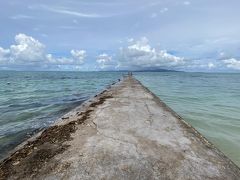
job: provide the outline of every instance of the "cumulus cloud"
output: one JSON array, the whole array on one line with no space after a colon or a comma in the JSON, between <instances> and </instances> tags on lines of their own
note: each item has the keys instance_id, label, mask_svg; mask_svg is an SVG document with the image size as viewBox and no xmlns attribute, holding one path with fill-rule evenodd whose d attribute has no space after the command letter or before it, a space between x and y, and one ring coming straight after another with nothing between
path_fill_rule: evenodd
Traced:
<instances>
[{"instance_id":1,"label":"cumulus cloud","mask_svg":"<svg viewBox=\"0 0 240 180\"><path fill-rule=\"evenodd\" d=\"M240 60L238 60L234 58L229 58L231 59L227 59L223 60L223 63L229 68L233 69L240 70Z\"/></svg>"},{"instance_id":2,"label":"cumulus cloud","mask_svg":"<svg viewBox=\"0 0 240 180\"><path fill-rule=\"evenodd\" d=\"M118 59L118 68L123 69L134 69L155 68L166 68L177 67L182 65L186 63L185 62L184 58L180 57L178 57L167 52L167 50L158 50L154 48L151 47L147 38L146 37L142 37L141 39L136 41L130 42L128 46L123 48L120 48L120 51Z\"/></svg>"},{"instance_id":3,"label":"cumulus cloud","mask_svg":"<svg viewBox=\"0 0 240 180\"><path fill-rule=\"evenodd\" d=\"M112 60L112 56L109 55L105 53L98 55L96 62L98 63L100 69L106 69L104 70L109 69L114 69L116 65L116 62Z\"/></svg>"},{"instance_id":4,"label":"cumulus cloud","mask_svg":"<svg viewBox=\"0 0 240 180\"><path fill-rule=\"evenodd\" d=\"M10 48L11 57L10 57L13 63L24 63L27 61L28 63L32 63L37 62L40 60L46 59L45 58L45 46L37 40L31 37L24 34L19 34L15 36L15 39L16 45L11 45Z\"/></svg>"},{"instance_id":5,"label":"cumulus cloud","mask_svg":"<svg viewBox=\"0 0 240 180\"><path fill-rule=\"evenodd\" d=\"M84 50L71 50L71 54L76 61L77 64L83 64L86 57L86 51Z\"/></svg>"},{"instance_id":6,"label":"cumulus cloud","mask_svg":"<svg viewBox=\"0 0 240 180\"><path fill-rule=\"evenodd\" d=\"M71 50L71 53L70 51L71 56L69 57L55 57L54 58L52 54L47 54L45 49L46 49L45 45L40 42L32 37L24 34L19 34L15 36L15 44L10 46L8 49L3 49L5 48L0 47L0 64L3 65L25 65L23 66L33 65L79 65L83 64L86 57L86 51L82 50Z\"/></svg>"}]
</instances>

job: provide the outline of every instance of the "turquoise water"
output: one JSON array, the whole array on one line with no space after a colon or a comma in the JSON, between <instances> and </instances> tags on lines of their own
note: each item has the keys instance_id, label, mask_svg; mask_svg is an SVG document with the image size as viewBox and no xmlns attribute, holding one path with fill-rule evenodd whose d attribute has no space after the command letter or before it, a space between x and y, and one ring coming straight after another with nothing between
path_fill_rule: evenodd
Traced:
<instances>
[{"instance_id":1,"label":"turquoise water","mask_svg":"<svg viewBox=\"0 0 240 180\"><path fill-rule=\"evenodd\" d=\"M143 72L145 73L135 73L137 78L138 79L153 92L157 95L175 111L198 130L229 157L240 167L240 74L221 74L199 73L184 73L180 72L160 73L159 72L149 73Z\"/></svg>"},{"instance_id":2,"label":"turquoise water","mask_svg":"<svg viewBox=\"0 0 240 180\"><path fill-rule=\"evenodd\" d=\"M66 113L103 89L108 85L120 78L122 73L114 72L10 72L2 71L0 74L0 159L11 149L35 132L50 125L59 117ZM240 74L219 74L168 72L155 73L146 72L142 73L135 73L135 75L140 81L157 95L188 122L191 124L219 148L238 165L240 166Z\"/></svg>"},{"instance_id":3,"label":"turquoise water","mask_svg":"<svg viewBox=\"0 0 240 180\"><path fill-rule=\"evenodd\" d=\"M106 88L106 86L120 78L122 74L113 72L112 73L98 72L100 73L82 72L10 72L2 71L0 74L0 159L11 149L35 132L52 124L57 118L66 113L100 91Z\"/></svg>"}]
</instances>

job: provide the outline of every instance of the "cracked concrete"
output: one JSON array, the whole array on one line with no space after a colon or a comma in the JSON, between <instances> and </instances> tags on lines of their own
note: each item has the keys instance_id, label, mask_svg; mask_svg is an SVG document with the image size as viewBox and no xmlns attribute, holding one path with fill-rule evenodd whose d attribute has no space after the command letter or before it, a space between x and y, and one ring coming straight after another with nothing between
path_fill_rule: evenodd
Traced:
<instances>
[{"instance_id":1,"label":"cracked concrete","mask_svg":"<svg viewBox=\"0 0 240 180\"><path fill-rule=\"evenodd\" d=\"M146 88L141 85L137 80L132 77L127 77L99 96L110 96L103 103L91 108L91 105L97 98L68 114L68 119L58 123L61 124L66 124L76 119L79 112L90 109L89 117L81 124L76 125L76 131L71 134L71 139L63 143L69 147L64 152L57 154L41 167L36 175L26 175L24 179L54 179L159 179L227 179L231 180L236 179L240 179L240 169L233 163L193 128L189 125ZM19 179L18 174L8 176L9 179Z\"/></svg>"}]
</instances>

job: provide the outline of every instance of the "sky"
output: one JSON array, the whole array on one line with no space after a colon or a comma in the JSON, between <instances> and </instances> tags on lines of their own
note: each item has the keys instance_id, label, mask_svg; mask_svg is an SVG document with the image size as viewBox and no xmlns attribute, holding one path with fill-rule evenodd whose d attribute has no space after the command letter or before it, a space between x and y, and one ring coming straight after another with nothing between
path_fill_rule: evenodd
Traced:
<instances>
[{"instance_id":1,"label":"sky","mask_svg":"<svg viewBox=\"0 0 240 180\"><path fill-rule=\"evenodd\" d=\"M234 0L151 0L30 0L10 0L6 1L0 0L0 70L39 70L88 71L111 70L132 70L155 69L165 69L195 72L240 72L240 66L240 0Z\"/></svg>"}]
</instances>

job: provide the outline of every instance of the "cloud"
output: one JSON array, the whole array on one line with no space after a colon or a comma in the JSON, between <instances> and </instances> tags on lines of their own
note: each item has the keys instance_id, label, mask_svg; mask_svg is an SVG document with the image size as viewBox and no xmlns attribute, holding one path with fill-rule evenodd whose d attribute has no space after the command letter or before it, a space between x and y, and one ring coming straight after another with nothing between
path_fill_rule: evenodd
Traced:
<instances>
[{"instance_id":1,"label":"cloud","mask_svg":"<svg viewBox=\"0 0 240 180\"><path fill-rule=\"evenodd\" d=\"M163 8L159 11L162 13L164 13L168 11L169 9L165 7L166 8Z\"/></svg>"},{"instance_id":2,"label":"cloud","mask_svg":"<svg viewBox=\"0 0 240 180\"><path fill-rule=\"evenodd\" d=\"M83 64L86 57L86 51L82 50L71 50L70 54L72 55L69 57L55 57L54 58L52 54L47 54L45 49L46 49L45 45L40 42L32 37L24 34L19 34L15 36L15 40L16 44L12 45L7 49L0 47L0 65L9 65L7 66L18 65L28 66L35 65L43 66L52 65L79 65Z\"/></svg>"},{"instance_id":3,"label":"cloud","mask_svg":"<svg viewBox=\"0 0 240 180\"><path fill-rule=\"evenodd\" d=\"M140 40L131 42L127 47L121 48L120 47L120 52L118 58L118 68L121 69L135 69L156 68L168 68L177 67L181 66L185 64L184 58L180 57L178 57L167 52L167 50L158 50L150 46L149 43L148 39L146 37L142 37Z\"/></svg>"},{"instance_id":4,"label":"cloud","mask_svg":"<svg viewBox=\"0 0 240 180\"><path fill-rule=\"evenodd\" d=\"M27 19L34 19L34 17L26 15L21 14L17 14L19 15L12 16L9 18L14 20Z\"/></svg>"},{"instance_id":5,"label":"cloud","mask_svg":"<svg viewBox=\"0 0 240 180\"><path fill-rule=\"evenodd\" d=\"M183 4L187 6L191 4L189 1L184 1Z\"/></svg>"},{"instance_id":6,"label":"cloud","mask_svg":"<svg viewBox=\"0 0 240 180\"><path fill-rule=\"evenodd\" d=\"M217 58L218 61L221 66L222 67L226 67L230 69L239 70L240 70L240 60L234 57L232 57L232 53L229 53L225 51L222 51L218 53Z\"/></svg>"},{"instance_id":7,"label":"cloud","mask_svg":"<svg viewBox=\"0 0 240 180\"><path fill-rule=\"evenodd\" d=\"M112 56L109 55L105 53L98 55L97 58L96 62L98 63L100 69L106 69L104 70L109 69L114 69L116 65L116 62L112 60Z\"/></svg>"},{"instance_id":8,"label":"cloud","mask_svg":"<svg viewBox=\"0 0 240 180\"><path fill-rule=\"evenodd\" d=\"M105 18L114 16L117 14L108 14L102 15L104 14L90 13L85 13L68 9L61 7L53 7L42 5L38 5L36 6L29 6L30 9L42 9L47 11L56 13L66 15L78 17L83 18Z\"/></svg>"},{"instance_id":9,"label":"cloud","mask_svg":"<svg viewBox=\"0 0 240 180\"><path fill-rule=\"evenodd\" d=\"M208 68L211 69L215 67L215 66L216 65L211 62L208 63Z\"/></svg>"},{"instance_id":10,"label":"cloud","mask_svg":"<svg viewBox=\"0 0 240 180\"><path fill-rule=\"evenodd\" d=\"M74 59L75 59L77 64L83 64L86 57L86 51L84 50L71 50L71 54Z\"/></svg>"},{"instance_id":11,"label":"cloud","mask_svg":"<svg viewBox=\"0 0 240 180\"><path fill-rule=\"evenodd\" d=\"M165 7L166 8L162 8L160 11L161 14L166 13L169 9ZM150 17L151 18L156 18L158 15L159 14L155 12L151 14Z\"/></svg>"},{"instance_id":12,"label":"cloud","mask_svg":"<svg viewBox=\"0 0 240 180\"><path fill-rule=\"evenodd\" d=\"M229 68L233 69L240 70L240 60L234 59L236 58L230 58L232 59L227 59L223 60L223 63Z\"/></svg>"},{"instance_id":13,"label":"cloud","mask_svg":"<svg viewBox=\"0 0 240 180\"><path fill-rule=\"evenodd\" d=\"M0 64L3 63L5 63L7 60L8 55L9 57L10 51L9 49L3 49L1 46L0 48Z\"/></svg>"},{"instance_id":14,"label":"cloud","mask_svg":"<svg viewBox=\"0 0 240 180\"><path fill-rule=\"evenodd\" d=\"M10 48L10 52L11 54L10 59L11 59L13 63L21 63L19 64L26 63L32 63L37 62L40 60L46 59L45 58L45 46L37 40L31 37L24 34L19 34L15 36L15 39L16 45L11 45Z\"/></svg>"},{"instance_id":15,"label":"cloud","mask_svg":"<svg viewBox=\"0 0 240 180\"><path fill-rule=\"evenodd\" d=\"M56 9L48 8L49 11L58 13L62 14L75 16L79 17L92 18L98 18L102 17L101 15L97 14L90 14L84 13L73 11L62 9Z\"/></svg>"}]
</instances>

